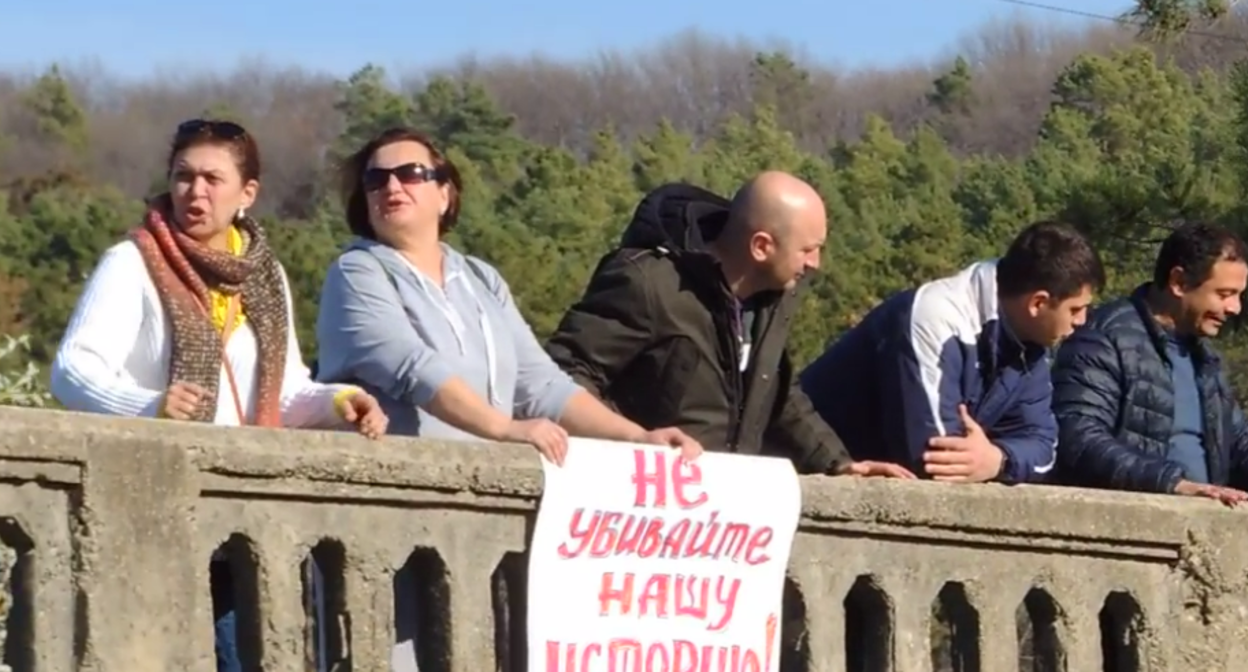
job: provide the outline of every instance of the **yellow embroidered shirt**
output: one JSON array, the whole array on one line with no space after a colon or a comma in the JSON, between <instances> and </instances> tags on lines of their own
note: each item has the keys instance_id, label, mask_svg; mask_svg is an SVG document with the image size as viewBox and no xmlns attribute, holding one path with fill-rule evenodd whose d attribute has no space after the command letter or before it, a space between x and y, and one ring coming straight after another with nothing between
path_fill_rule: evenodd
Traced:
<instances>
[{"instance_id":1,"label":"yellow embroidered shirt","mask_svg":"<svg viewBox=\"0 0 1248 672\"><path fill-rule=\"evenodd\" d=\"M223 331L228 314L231 296L216 290L209 290L209 295L212 320L218 331ZM232 225L227 232L227 251L234 256L240 256L243 252L243 238L239 229ZM245 317L240 307L235 317L234 329L236 329L244 323Z\"/></svg>"}]
</instances>

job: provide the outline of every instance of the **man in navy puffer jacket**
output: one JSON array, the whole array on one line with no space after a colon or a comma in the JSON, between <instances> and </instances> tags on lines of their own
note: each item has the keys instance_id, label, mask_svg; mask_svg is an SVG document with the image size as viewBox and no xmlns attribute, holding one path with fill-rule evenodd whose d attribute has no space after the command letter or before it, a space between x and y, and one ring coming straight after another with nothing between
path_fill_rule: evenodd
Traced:
<instances>
[{"instance_id":1,"label":"man in navy puffer jacket","mask_svg":"<svg viewBox=\"0 0 1248 672\"><path fill-rule=\"evenodd\" d=\"M1065 483L1089 487L1209 497L1232 505L1248 499L1248 494L1226 486L1236 476L1248 472L1248 426L1221 369L1220 359L1210 342L1229 317L1241 311L1240 295L1248 285L1248 249L1231 231L1204 224L1189 224L1175 230L1161 246L1151 283L1143 284L1132 295L1097 308L1091 319L1060 347L1053 370L1053 408L1059 424L1058 478Z\"/></svg>"}]
</instances>

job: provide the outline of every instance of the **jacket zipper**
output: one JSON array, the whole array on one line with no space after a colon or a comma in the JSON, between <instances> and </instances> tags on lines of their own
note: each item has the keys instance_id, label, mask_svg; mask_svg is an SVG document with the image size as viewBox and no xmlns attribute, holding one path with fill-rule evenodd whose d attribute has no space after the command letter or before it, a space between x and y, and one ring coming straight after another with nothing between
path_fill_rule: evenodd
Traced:
<instances>
[{"instance_id":1,"label":"jacket zipper","mask_svg":"<svg viewBox=\"0 0 1248 672\"><path fill-rule=\"evenodd\" d=\"M1224 439L1219 423L1212 421L1219 419L1215 414L1216 404L1212 403L1214 399L1208 399L1206 394L1210 365L1201 357L1198 366L1194 366L1195 380L1202 410L1201 417L1201 423L1205 446L1205 458L1207 475L1212 483L1217 476L1215 472L1229 471L1223 464L1220 450ZM1213 387L1218 388L1215 371ZM1173 371L1173 364L1167 361L1168 368ZM1219 403L1221 402L1219 389ZM1194 357L1193 364L1197 363Z\"/></svg>"},{"instance_id":2,"label":"jacket zipper","mask_svg":"<svg viewBox=\"0 0 1248 672\"><path fill-rule=\"evenodd\" d=\"M738 299L730 292L726 292L725 296L732 311L730 318L729 350L730 354L730 374L732 381L732 402L734 409L729 435L729 450L735 452L738 446L742 429L745 402L741 369L741 346L744 335L743 307Z\"/></svg>"}]
</instances>

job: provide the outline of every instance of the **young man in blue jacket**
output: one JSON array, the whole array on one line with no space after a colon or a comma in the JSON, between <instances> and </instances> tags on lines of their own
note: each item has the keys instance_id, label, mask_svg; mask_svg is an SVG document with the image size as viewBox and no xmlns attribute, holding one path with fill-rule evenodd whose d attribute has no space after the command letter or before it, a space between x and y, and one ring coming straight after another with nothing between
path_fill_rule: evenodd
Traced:
<instances>
[{"instance_id":1,"label":"young man in blue jacket","mask_svg":"<svg viewBox=\"0 0 1248 672\"><path fill-rule=\"evenodd\" d=\"M1207 497L1232 505L1248 500L1246 492L1228 485L1241 483L1248 474L1248 423L1226 379L1220 358L1211 342L1228 318L1241 312L1241 295L1248 286L1248 247L1230 230L1195 222L1175 229L1161 246L1151 282L1141 285L1131 295L1097 308L1086 325L1060 347L1053 370L1054 410L1059 424L1058 477L1064 483L1088 487Z\"/></svg>"},{"instance_id":2,"label":"young man in blue jacket","mask_svg":"<svg viewBox=\"0 0 1248 672\"><path fill-rule=\"evenodd\" d=\"M1057 426L1052 410L1048 350L1084 322L1094 293L1105 283L1100 256L1083 236L1067 225L1044 221L1023 229L1000 260L978 262L953 275L892 296L869 313L802 373L801 384L817 411L840 436L854 459L884 460L908 466L915 474L940 481L1020 483L1045 480L1053 465Z\"/></svg>"}]
</instances>

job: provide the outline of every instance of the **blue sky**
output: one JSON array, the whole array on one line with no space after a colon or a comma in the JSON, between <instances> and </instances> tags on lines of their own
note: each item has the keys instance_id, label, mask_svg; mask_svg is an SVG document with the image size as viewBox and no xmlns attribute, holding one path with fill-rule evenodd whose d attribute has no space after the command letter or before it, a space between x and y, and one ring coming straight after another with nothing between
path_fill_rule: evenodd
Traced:
<instances>
[{"instance_id":1,"label":"blue sky","mask_svg":"<svg viewBox=\"0 0 1248 672\"><path fill-rule=\"evenodd\" d=\"M13 0L0 13L0 68L40 68L56 60L71 65L95 62L128 79L180 67L216 71L231 70L244 60L259 57L274 65L293 65L343 75L370 61L397 71L443 64L465 54L522 56L535 52L562 59L587 56L604 49L642 49L664 37L693 26L716 36L784 40L821 61L850 67L885 66L942 55L962 36L987 20L1022 15L1050 22L1076 24L1090 20L1043 10L1022 8L1003 0L609 0L600 4L563 0L369 0L320 2L313 0L213 0L203 3L175 3L164 0ZM1132 4L1129 0L1036 0L1042 4L1113 16Z\"/></svg>"}]
</instances>

